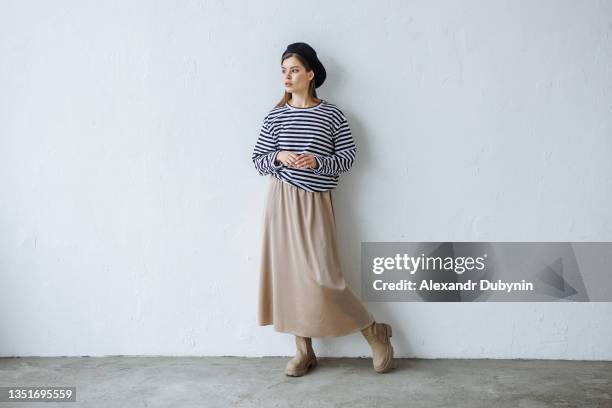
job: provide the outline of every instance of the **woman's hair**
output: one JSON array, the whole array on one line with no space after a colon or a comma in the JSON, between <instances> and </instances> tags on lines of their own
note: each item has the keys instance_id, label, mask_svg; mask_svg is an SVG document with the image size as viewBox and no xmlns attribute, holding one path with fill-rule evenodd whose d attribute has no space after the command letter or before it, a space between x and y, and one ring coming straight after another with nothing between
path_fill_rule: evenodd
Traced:
<instances>
[{"instance_id":1,"label":"woman's hair","mask_svg":"<svg viewBox=\"0 0 612 408\"><path fill-rule=\"evenodd\" d=\"M304 58L300 55L296 53L287 53L282 56L281 61L281 66L285 59L290 57L294 57L298 59L305 68L307 72L312 70L312 68ZM313 77L309 85L309 95L316 99L318 99L316 91L315 82L315 77ZM285 90L283 96L280 100L275 107L279 107L284 106L287 101L291 98L291 93Z\"/></svg>"}]
</instances>

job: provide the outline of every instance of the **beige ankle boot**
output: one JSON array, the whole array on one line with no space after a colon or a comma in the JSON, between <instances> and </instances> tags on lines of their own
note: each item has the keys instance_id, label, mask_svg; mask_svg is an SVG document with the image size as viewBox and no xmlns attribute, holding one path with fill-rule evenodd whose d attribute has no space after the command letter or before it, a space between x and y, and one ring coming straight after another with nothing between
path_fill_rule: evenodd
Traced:
<instances>
[{"instance_id":1,"label":"beige ankle boot","mask_svg":"<svg viewBox=\"0 0 612 408\"><path fill-rule=\"evenodd\" d=\"M372 349L373 355L373 366L375 371L379 373L384 373L389 371L395 367L393 359L393 348L389 338L392 336L392 329L390 325L385 323L374 323L361 331L363 335L368 342Z\"/></svg>"},{"instance_id":2,"label":"beige ankle boot","mask_svg":"<svg viewBox=\"0 0 612 408\"><path fill-rule=\"evenodd\" d=\"M312 339L308 337L295 336L295 339L297 351L296 356L291 359L287 364L286 370L286 374L290 376L301 376L307 373L310 368L316 366L317 364L316 356L312 347Z\"/></svg>"}]
</instances>

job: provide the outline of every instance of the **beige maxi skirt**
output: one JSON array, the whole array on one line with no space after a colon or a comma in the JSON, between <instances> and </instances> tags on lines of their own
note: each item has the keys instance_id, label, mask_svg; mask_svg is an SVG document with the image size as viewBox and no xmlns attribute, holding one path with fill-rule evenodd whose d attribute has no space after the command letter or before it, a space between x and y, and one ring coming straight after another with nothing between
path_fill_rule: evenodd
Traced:
<instances>
[{"instance_id":1,"label":"beige maxi skirt","mask_svg":"<svg viewBox=\"0 0 612 408\"><path fill-rule=\"evenodd\" d=\"M360 331L375 322L373 316L345 280L341 268L331 190L320 192L309 192L272 176L265 203L260 279L258 320L260 325L273 325L276 331L307 337L337 337Z\"/></svg>"}]
</instances>

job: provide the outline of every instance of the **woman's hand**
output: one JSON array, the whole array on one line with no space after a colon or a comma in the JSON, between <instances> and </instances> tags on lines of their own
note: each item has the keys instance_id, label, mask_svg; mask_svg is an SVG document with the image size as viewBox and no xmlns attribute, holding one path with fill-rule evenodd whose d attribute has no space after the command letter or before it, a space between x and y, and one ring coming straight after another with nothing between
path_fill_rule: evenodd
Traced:
<instances>
[{"instance_id":1,"label":"woman's hand","mask_svg":"<svg viewBox=\"0 0 612 408\"><path fill-rule=\"evenodd\" d=\"M292 167L299 168L310 168L314 169L318 167L318 164L314 155L310 154L303 154L298 156L298 159L294 162L294 166Z\"/></svg>"},{"instance_id":2,"label":"woman's hand","mask_svg":"<svg viewBox=\"0 0 612 408\"><path fill-rule=\"evenodd\" d=\"M298 158L297 154L290 151L280 151L275 158L283 164L288 167L293 167L293 165Z\"/></svg>"},{"instance_id":3,"label":"woman's hand","mask_svg":"<svg viewBox=\"0 0 612 408\"><path fill-rule=\"evenodd\" d=\"M285 166L293 168L317 168L318 164L316 160L314 155L310 154L297 154L293 152L289 151L282 151L277 154L277 160L284 164Z\"/></svg>"}]
</instances>

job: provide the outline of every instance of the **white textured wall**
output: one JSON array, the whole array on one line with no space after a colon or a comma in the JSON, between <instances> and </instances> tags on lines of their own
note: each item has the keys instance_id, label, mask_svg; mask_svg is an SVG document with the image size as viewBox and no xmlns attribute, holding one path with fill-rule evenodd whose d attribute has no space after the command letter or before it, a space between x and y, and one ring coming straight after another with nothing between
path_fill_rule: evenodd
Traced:
<instances>
[{"instance_id":1,"label":"white textured wall","mask_svg":"<svg viewBox=\"0 0 612 408\"><path fill-rule=\"evenodd\" d=\"M329 73L319 95L341 107L348 116L359 150L357 163L334 193L345 275L358 292L360 241L612 241L612 1L363 1L327 2L316 0L301 4L284 2L152 1L0 1L0 355L288 355L294 353L293 337L256 324L259 255L264 198L269 180L257 174L249 158L264 115L281 96L280 56L288 42L305 41L314 46ZM612 303L368 303L377 319L393 324L396 356L489 358L612 359ZM359 334L314 343L319 356L369 355L368 346Z\"/></svg>"}]
</instances>

